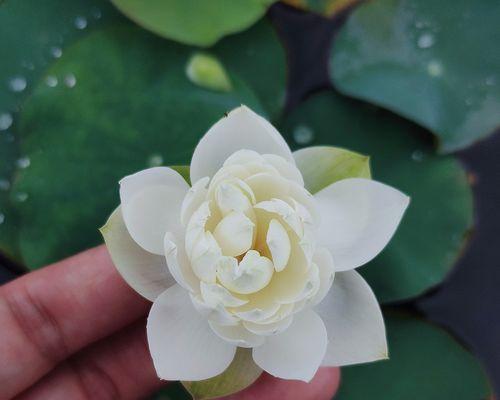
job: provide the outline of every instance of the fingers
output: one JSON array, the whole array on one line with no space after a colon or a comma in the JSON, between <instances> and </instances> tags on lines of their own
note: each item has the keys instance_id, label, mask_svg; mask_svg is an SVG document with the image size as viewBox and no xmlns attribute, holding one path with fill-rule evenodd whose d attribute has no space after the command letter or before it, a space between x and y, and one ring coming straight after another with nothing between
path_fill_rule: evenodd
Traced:
<instances>
[{"instance_id":1,"label":"fingers","mask_svg":"<svg viewBox=\"0 0 500 400\"><path fill-rule=\"evenodd\" d=\"M293 381L276 378L264 372L253 385L240 392L233 395L221 398L221 400L276 400L280 399L295 400L330 400L337 391L340 381L340 368L320 368L311 382L307 383L300 381Z\"/></svg>"},{"instance_id":2,"label":"fingers","mask_svg":"<svg viewBox=\"0 0 500 400\"><path fill-rule=\"evenodd\" d=\"M101 246L20 278L0 288L0 395L0 399L9 399L32 384L49 371L62 360L90 343L105 337L129 324L145 314L150 304L135 293L121 278L116 271L105 248Z\"/></svg>"},{"instance_id":3,"label":"fingers","mask_svg":"<svg viewBox=\"0 0 500 400\"><path fill-rule=\"evenodd\" d=\"M155 391L165 384L157 378L147 347L145 329L145 321L141 320L123 332L102 341L74 356L49 374L34 386L20 396L17 400L66 400L113 399L117 398L126 400L142 398ZM232 396L224 397L224 400L272 400L276 399L299 400L324 400L331 399L339 385L340 373L338 368L321 368L311 382L289 381L275 378L264 372L254 385Z\"/></svg>"},{"instance_id":4,"label":"fingers","mask_svg":"<svg viewBox=\"0 0 500 400\"><path fill-rule=\"evenodd\" d=\"M56 400L77 400L136 399L145 397L167 383L158 379L153 367L146 342L145 321L141 320L122 332L95 344L69 359L69 360L53 371L34 386L17 398L21 400L43 400L47 399Z\"/></svg>"}]
</instances>

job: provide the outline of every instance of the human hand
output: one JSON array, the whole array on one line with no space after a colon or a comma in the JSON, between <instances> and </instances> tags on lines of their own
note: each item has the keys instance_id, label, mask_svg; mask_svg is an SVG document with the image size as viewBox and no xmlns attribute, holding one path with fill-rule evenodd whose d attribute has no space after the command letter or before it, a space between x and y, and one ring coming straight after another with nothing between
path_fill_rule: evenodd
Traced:
<instances>
[{"instance_id":1,"label":"human hand","mask_svg":"<svg viewBox=\"0 0 500 400\"><path fill-rule=\"evenodd\" d=\"M146 342L145 318L151 303L137 295L118 275L104 246L100 246L35 272L26 275L0 287L0 399L83 400L131 399L144 398L168 383L157 378ZM280 380L264 373L254 385L226 399L252 400L257 399L290 399L313 400L330 399L336 391L340 376L338 368L321 368L310 383Z\"/></svg>"}]
</instances>

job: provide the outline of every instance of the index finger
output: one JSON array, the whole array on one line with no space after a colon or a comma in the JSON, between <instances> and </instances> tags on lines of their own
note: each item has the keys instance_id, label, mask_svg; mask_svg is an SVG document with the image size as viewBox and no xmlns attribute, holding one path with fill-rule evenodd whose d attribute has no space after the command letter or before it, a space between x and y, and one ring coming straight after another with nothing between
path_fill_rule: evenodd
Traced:
<instances>
[{"instance_id":1,"label":"index finger","mask_svg":"<svg viewBox=\"0 0 500 400\"><path fill-rule=\"evenodd\" d=\"M107 251L103 245L32 273L0 287L0 355L0 398L5 399L11 398L32 384L52 369L61 361L85 346L110 334L126 326L147 312L150 304L134 292L121 278L114 267Z\"/></svg>"}]
</instances>

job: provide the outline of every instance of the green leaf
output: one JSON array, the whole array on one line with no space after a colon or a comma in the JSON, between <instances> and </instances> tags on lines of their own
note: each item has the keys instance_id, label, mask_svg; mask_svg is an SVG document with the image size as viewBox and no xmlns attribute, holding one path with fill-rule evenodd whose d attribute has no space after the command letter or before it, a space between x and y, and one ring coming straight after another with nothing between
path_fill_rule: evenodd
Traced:
<instances>
[{"instance_id":1,"label":"green leaf","mask_svg":"<svg viewBox=\"0 0 500 400\"><path fill-rule=\"evenodd\" d=\"M9 258L20 262L21 258L18 246L18 231L19 223L15 208L10 200L11 196L17 201L24 198L24 193L9 193L16 169L26 167L29 161L19 151L16 136L18 111L25 98L31 93L32 89L43 74L48 62L61 56L65 48L78 38L102 24L117 20L118 14L109 3L99 0L45 0L42 8L37 0L11 0L0 3L0 52L2 59L0 66L0 81L2 88L0 92L0 214L2 214L0 228L0 251Z\"/></svg>"},{"instance_id":2,"label":"green leaf","mask_svg":"<svg viewBox=\"0 0 500 400\"><path fill-rule=\"evenodd\" d=\"M455 262L463 248L472 223L472 196L465 172L452 157L435 156L423 138L421 130L410 123L384 111L342 97L330 91L310 98L286 119L282 131L292 145L298 137L303 144L303 136L296 136L297 128L307 127L310 131L310 145L326 144L344 147L370 156L372 174L374 179L395 187L412 197L411 203L395 236L384 251L360 271L369 282L381 302L400 300L416 296L442 281Z\"/></svg>"},{"instance_id":3,"label":"green leaf","mask_svg":"<svg viewBox=\"0 0 500 400\"><path fill-rule=\"evenodd\" d=\"M356 177L371 179L369 157L344 149L328 146L318 146L305 148L294 154L295 161L304 178L306 188L309 192L314 194L329 185L335 182L343 179Z\"/></svg>"},{"instance_id":4,"label":"green leaf","mask_svg":"<svg viewBox=\"0 0 500 400\"><path fill-rule=\"evenodd\" d=\"M500 19L500 3L495 0L457 0L452 3L429 0L380 0L365 3L354 11L334 42L331 60L331 72L335 84L342 92L383 106L414 121L431 130L439 139L440 151L448 152L463 148L493 132L500 124L500 45L500 31L497 24Z\"/></svg>"},{"instance_id":5,"label":"green leaf","mask_svg":"<svg viewBox=\"0 0 500 400\"><path fill-rule=\"evenodd\" d=\"M327 17L331 17L340 13L350 7L360 2L360 0L281 0L285 3L297 8L317 13L323 15Z\"/></svg>"},{"instance_id":6,"label":"green leaf","mask_svg":"<svg viewBox=\"0 0 500 400\"><path fill-rule=\"evenodd\" d=\"M170 166L170 168L171 168L178 172L185 180L189 185L191 185L190 178L190 166L188 165L177 165L175 166Z\"/></svg>"},{"instance_id":7,"label":"green leaf","mask_svg":"<svg viewBox=\"0 0 500 400\"><path fill-rule=\"evenodd\" d=\"M185 68L192 51L188 48L163 40L135 27L121 26L95 31L66 50L62 57L47 71L47 76L65 77L70 74L76 78L75 86L61 85L50 87L43 82L39 83L23 109L20 126L20 142L22 153L30 158L32 166L20 171L14 186L14 191L28 194L26 201L16 204L21 217L20 246L23 257L30 268L36 268L101 242L97 229L118 203L118 180L126 175L153 165L189 164L193 148L206 130L229 110L244 102L261 114L265 113L255 95L237 75L233 74L233 91L225 93L210 91L193 84L186 76Z\"/></svg>"},{"instance_id":8,"label":"green leaf","mask_svg":"<svg viewBox=\"0 0 500 400\"><path fill-rule=\"evenodd\" d=\"M188 77L192 82L208 89L227 92L231 90L232 88L231 82L228 75L223 66L217 58L207 53L196 52L196 53L192 55L187 65L186 70Z\"/></svg>"},{"instance_id":9,"label":"green leaf","mask_svg":"<svg viewBox=\"0 0 500 400\"><path fill-rule=\"evenodd\" d=\"M353 400L382 399L386 400L417 399L433 400L452 399L457 400L486 399L490 393L489 383L479 362L446 332L435 326L411 316L397 313L387 313L385 317L389 344L390 357L388 361L343 368L341 387L334 400Z\"/></svg>"},{"instance_id":10,"label":"green leaf","mask_svg":"<svg viewBox=\"0 0 500 400\"><path fill-rule=\"evenodd\" d=\"M286 73L287 69L285 51L274 28L267 21L262 20L246 32L228 37L222 40L214 47L209 50L220 58L227 69L236 73L253 89L270 117L275 118L279 116L283 110L286 98Z\"/></svg>"},{"instance_id":11,"label":"green leaf","mask_svg":"<svg viewBox=\"0 0 500 400\"><path fill-rule=\"evenodd\" d=\"M209 46L218 41L221 37L246 29L262 17L274 0L212 0L208 1L190 0L150 0L146 2L139 0L112 0L116 7L131 19L140 25L163 37L187 44L203 46Z\"/></svg>"},{"instance_id":12,"label":"green leaf","mask_svg":"<svg viewBox=\"0 0 500 400\"><path fill-rule=\"evenodd\" d=\"M253 361L251 349L243 348L238 348L235 357L230 365L223 373L213 378L201 381L186 382L182 382L183 386L190 392L195 400L206 400L229 395L240 391L254 383L263 371Z\"/></svg>"}]
</instances>

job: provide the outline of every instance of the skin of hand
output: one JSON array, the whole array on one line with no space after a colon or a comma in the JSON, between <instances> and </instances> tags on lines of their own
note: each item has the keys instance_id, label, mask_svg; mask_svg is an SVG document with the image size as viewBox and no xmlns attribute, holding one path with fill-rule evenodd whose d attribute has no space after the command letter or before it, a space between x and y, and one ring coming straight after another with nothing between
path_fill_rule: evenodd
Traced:
<instances>
[{"instance_id":1,"label":"skin of hand","mask_svg":"<svg viewBox=\"0 0 500 400\"><path fill-rule=\"evenodd\" d=\"M133 291L118 274L104 246L100 246L21 277L0 287L0 399L46 400L80 400L139 399L146 397L168 383L157 378L147 346L145 327L145 319L151 304ZM251 400L280 399L322 400L331 399L337 390L340 378L339 368L321 368L310 383L281 380L265 373L250 387L225 399Z\"/></svg>"}]
</instances>

